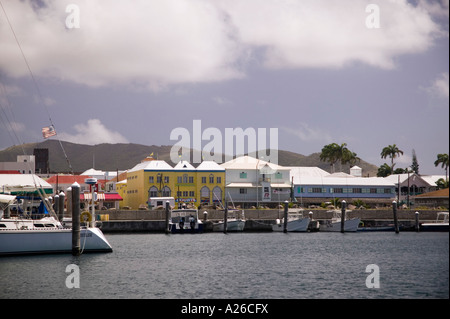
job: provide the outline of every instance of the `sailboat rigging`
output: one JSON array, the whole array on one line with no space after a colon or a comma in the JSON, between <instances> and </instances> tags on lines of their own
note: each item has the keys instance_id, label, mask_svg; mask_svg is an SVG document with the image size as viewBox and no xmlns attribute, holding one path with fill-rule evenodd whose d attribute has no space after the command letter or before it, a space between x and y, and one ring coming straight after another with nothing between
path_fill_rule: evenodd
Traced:
<instances>
[{"instance_id":1,"label":"sailboat rigging","mask_svg":"<svg viewBox=\"0 0 450 319\"><path fill-rule=\"evenodd\" d=\"M15 201L17 196L7 195L0 195L0 256L20 254L65 253L72 252L72 229L64 226L61 219L59 220L41 183L41 179L36 174L30 174L34 185L34 190L24 197L24 204L28 196L34 199L36 193L50 216L36 219L33 214L17 210L17 216L10 217L10 208ZM98 252L111 252L112 248L99 228L87 226L81 230L80 236L84 238L83 251ZM44 106L47 112L50 126L42 128L43 138L48 138L52 136L57 136L55 127L45 103L35 77L30 66L6 12L5 8L0 0L0 5L29 72L31 78L37 93L40 104ZM73 176L73 170L67 155L60 139L58 138L59 143L63 152ZM12 130L19 141L21 146L22 152L26 155L24 147L17 135L17 130ZM12 129L14 126L6 115L5 117ZM31 164L27 161L26 163L31 173ZM12 115L11 107L8 99L6 100ZM4 91L6 96L6 91L2 85ZM62 209L64 211L64 203Z\"/></svg>"}]
</instances>

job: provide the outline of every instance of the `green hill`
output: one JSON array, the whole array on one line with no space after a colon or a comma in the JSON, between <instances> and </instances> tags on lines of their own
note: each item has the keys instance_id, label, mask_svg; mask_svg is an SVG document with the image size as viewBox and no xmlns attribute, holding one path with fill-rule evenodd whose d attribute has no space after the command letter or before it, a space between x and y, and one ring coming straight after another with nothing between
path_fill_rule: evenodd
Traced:
<instances>
[{"instance_id":1,"label":"green hill","mask_svg":"<svg viewBox=\"0 0 450 319\"><path fill-rule=\"evenodd\" d=\"M49 151L49 166L51 172L70 173L69 165L63 152L63 148L75 173L80 173L91 168L108 171L131 169L143 159L153 152L153 157L165 161L174 166L170 159L170 153L172 146L168 145L162 146L153 145L149 146L131 143L127 144L109 144L87 145L55 140L47 140L40 143L30 143L17 146L13 146L0 151L0 162L12 162L16 161L18 155L33 155L33 148L47 148ZM283 150L278 150L278 164L284 166L317 166L329 172L330 166L328 163L319 161L319 153L314 153L307 156ZM363 169L364 176L376 176L377 167L362 160L357 165ZM342 165L342 171L349 173L349 165ZM341 169L338 163L336 170Z\"/></svg>"}]
</instances>

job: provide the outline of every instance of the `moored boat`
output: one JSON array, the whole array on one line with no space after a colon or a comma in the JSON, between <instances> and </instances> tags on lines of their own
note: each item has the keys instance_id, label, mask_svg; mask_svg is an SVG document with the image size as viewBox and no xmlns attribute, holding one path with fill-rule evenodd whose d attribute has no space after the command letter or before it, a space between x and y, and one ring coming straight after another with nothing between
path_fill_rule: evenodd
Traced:
<instances>
[{"instance_id":1,"label":"moored boat","mask_svg":"<svg viewBox=\"0 0 450 319\"><path fill-rule=\"evenodd\" d=\"M435 222L431 223L424 223L420 224L419 230L422 231L443 231L441 232L449 231L449 212L438 212L437 215Z\"/></svg>"},{"instance_id":2,"label":"moored boat","mask_svg":"<svg viewBox=\"0 0 450 319\"><path fill-rule=\"evenodd\" d=\"M326 220L324 223L320 224L320 231L329 232L340 232L341 230L341 211L339 210L333 210L330 212L333 212L333 216L331 220ZM358 229L359 224L360 226L360 218L353 218L351 219L345 219L344 224L344 232L356 232Z\"/></svg>"},{"instance_id":3,"label":"moored boat","mask_svg":"<svg viewBox=\"0 0 450 319\"><path fill-rule=\"evenodd\" d=\"M33 254L72 253L72 229L64 227L56 218L51 216L33 219L28 215L21 217L11 217L3 218L3 209L0 215L0 256ZM96 227L85 227L80 230L80 243L82 252L112 252L112 248L100 229ZM8 204L12 202L9 198Z\"/></svg>"},{"instance_id":4,"label":"moored boat","mask_svg":"<svg viewBox=\"0 0 450 319\"><path fill-rule=\"evenodd\" d=\"M308 231L308 227L310 223L311 219L308 217L304 218L302 213L293 213L289 214L288 215L288 216L286 228L287 232L304 232ZM272 225L272 230L275 231L284 231L284 218L282 219L278 219L276 220L276 224Z\"/></svg>"},{"instance_id":5,"label":"moored boat","mask_svg":"<svg viewBox=\"0 0 450 319\"><path fill-rule=\"evenodd\" d=\"M203 233L203 223L198 217L198 209L176 209L171 211L171 217L169 221L169 226L171 233Z\"/></svg>"},{"instance_id":6,"label":"moored boat","mask_svg":"<svg viewBox=\"0 0 450 319\"><path fill-rule=\"evenodd\" d=\"M245 226L245 220L244 213L236 210L229 210L227 213L227 231L232 232L234 232L243 231ZM225 220L219 220L221 221L214 222L213 225L213 231L224 231L225 224Z\"/></svg>"}]
</instances>

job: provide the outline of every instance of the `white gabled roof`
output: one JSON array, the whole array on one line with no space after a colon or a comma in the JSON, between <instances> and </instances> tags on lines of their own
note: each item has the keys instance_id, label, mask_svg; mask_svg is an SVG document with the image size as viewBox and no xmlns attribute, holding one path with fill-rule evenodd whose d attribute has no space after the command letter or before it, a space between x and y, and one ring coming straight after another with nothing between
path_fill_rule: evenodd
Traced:
<instances>
[{"instance_id":1,"label":"white gabled roof","mask_svg":"<svg viewBox=\"0 0 450 319\"><path fill-rule=\"evenodd\" d=\"M189 162L182 160L177 163L177 164L174 168L174 170L195 170L195 167L190 164Z\"/></svg>"},{"instance_id":2,"label":"white gabled roof","mask_svg":"<svg viewBox=\"0 0 450 319\"><path fill-rule=\"evenodd\" d=\"M128 173L143 170L154 170L158 171L165 170L173 170L173 167L169 165L169 164L162 160L155 160L151 161L146 161L138 164L128 171Z\"/></svg>"},{"instance_id":3,"label":"white gabled roof","mask_svg":"<svg viewBox=\"0 0 450 319\"><path fill-rule=\"evenodd\" d=\"M235 169L252 170L256 170L256 168L261 169L266 166L267 167L274 171L281 170L289 170L289 167L284 167L279 165L264 161L264 160L248 156L242 156L224 163L220 166L226 169Z\"/></svg>"},{"instance_id":4,"label":"white gabled roof","mask_svg":"<svg viewBox=\"0 0 450 319\"><path fill-rule=\"evenodd\" d=\"M293 177L293 183L296 184L301 184L303 178L314 177L323 177L331 174L320 168L318 167L290 167L290 173L291 181Z\"/></svg>"},{"instance_id":5,"label":"white gabled roof","mask_svg":"<svg viewBox=\"0 0 450 319\"><path fill-rule=\"evenodd\" d=\"M213 161L204 161L197 167L197 171L220 171L224 172L225 170L225 168L224 168L215 162Z\"/></svg>"},{"instance_id":6,"label":"white gabled roof","mask_svg":"<svg viewBox=\"0 0 450 319\"><path fill-rule=\"evenodd\" d=\"M100 170L97 170L93 168L90 169L89 169L80 174L81 175L96 176L100 175L104 175L106 173Z\"/></svg>"}]
</instances>

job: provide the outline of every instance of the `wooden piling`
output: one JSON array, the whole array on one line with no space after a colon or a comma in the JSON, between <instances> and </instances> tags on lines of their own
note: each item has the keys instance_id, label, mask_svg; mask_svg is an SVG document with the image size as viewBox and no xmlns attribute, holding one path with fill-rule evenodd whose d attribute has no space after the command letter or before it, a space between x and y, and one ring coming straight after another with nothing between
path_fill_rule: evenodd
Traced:
<instances>
[{"instance_id":1,"label":"wooden piling","mask_svg":"<svg viewBox=\"0 0 450 319\"><path fill-rule=\"evenodd\" d=\"M58 203L58 208L57 212L58 216L58 220L62 223L63 221L64 213L65 197L65 193L61 191L59 194Z\"/></svg>"},{"instance_id":2,"label":"wooden piling","mask_svg":"<svg viewBox=\"0 0 450 319\"><path fill-rule=\"evenodd\" d=\"M224 216L224 226L223 231L225 235L227 232L227 227L228 211L228 204L226 201L225 205Z\"/></svg>"},{"instance_id":3,"label":"wooden piling","mask_svg":"<svg viewBox=\"0 0 450 319\"><path fill-rule=\"evenodd\" d=\"M415 228L418 233L420 229L419 218L419 212L416 211L415 214Z\"/></svg>"},{"instance_id":4,"label":"wooden piling","mask_svg":"<svg viewBox=\"0 0 450 319\"><path fill-rule=\"evenodd\" d=\"M288 201L285 201L284 204L284 225L283 232L286 233L287 233L288 214Z\"/></svg>"},{"instance_id":5,"label":"wooden piling","mask_svg":"<svg viewBox=\"0 0 450 319\"><path fill-rule=\"evenodd\" d=\"M168 234L170 233L169 217L170 215L170 205L169 201L166 201L165 214L165 233Z\"/></svg>"},{"instance_id":6,"label":"wooden piling","mask_svg":"<svg viewBox=\"0 0 450 319\"><path fill-rule=\"evenodd\" d=\"M72 189L73 188L69 187L66 190L66 203L67 201L66 210L66 216L71 218L72 216Z\"/></svg>"},{"instance_id":7,"label":"wooden piling","mask_svg":"<svg viewBox=\"0 0 450 319\"><path fill-rule=\"evenodd\" d=\"M57 218L59 219L59 194L56 194L54 197L53 202L53 206L54 214L55 212ZM62 221L61 219L60 222Z\"/></svg>"},{"instance_id":8,"label":"wooden piling","mask_svg":"<svg viewBox=\"0 0 450 319\"><path fill-rule=\"evenodd\" d=\"M346 206L346 202L344 199L341 203L341 233L344 233L345 231L345 220Z\"/></svg>"},{"instance_id":9,"label":"wooden piling","mask_svg":"<svg viewBox=\"0 0 450 319\"><path fill-rule=\"evenodd\" d=\"M72 199L71 203L72 209L72 255L77 256L81 254L80 237L80 185L76 182L71 186Z\"/></svg>"},{"instance_id":10,"label":"wooden piling","mask_svg":"<svg viewBox=\"0 0 450 319\"><path fill-rule=\"evenodd\" d=\"M398 219L397 216L397 203L398 202L394 201L392 203L393 208L393 212L394 222L395 233L399 233Z\"/></svg>"}]
</instances>

